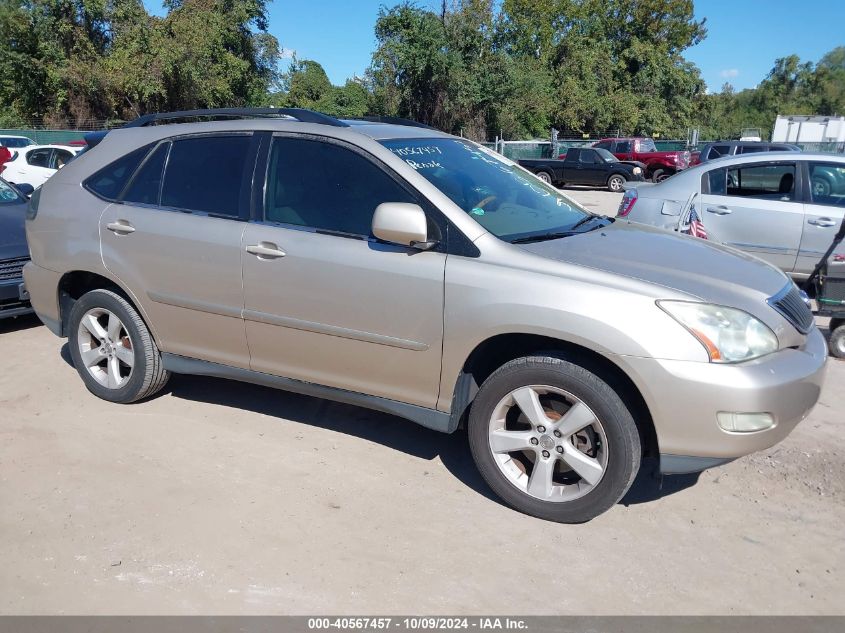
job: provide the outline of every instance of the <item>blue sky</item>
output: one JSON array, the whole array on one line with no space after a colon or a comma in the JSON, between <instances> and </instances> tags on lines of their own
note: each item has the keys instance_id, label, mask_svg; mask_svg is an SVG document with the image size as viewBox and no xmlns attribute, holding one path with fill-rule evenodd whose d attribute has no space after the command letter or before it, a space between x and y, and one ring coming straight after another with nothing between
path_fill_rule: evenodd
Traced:
<instances>
[{"instance_id":1,"label":"blue sky","mask_svg":"<svg viewBox=\"0 0 845 633\"><path fill-rule=\"evenodd\" d=\"M685 56L699 67L710 90L718 91L727 80L738 89L753 87L765 77L776 58L796 53L804 60L816 61L826 52L839 45L845 45L845 0L696 0L696 17L707 17L708 36L702 43L686 51ZM375 44L374 27L379 7L393 2L382 0L314 0L307 2L288 0L276 0L270 4L270 30L287 52L294 51L300 59L313 59L321 63L333 84L342 84L349 77L363 74L369 64ZM146 0L146 5L155 12L162 13L159 0ZM439 0L416 0L419 6L439 7Z\"/></svg>"}]
</instances>

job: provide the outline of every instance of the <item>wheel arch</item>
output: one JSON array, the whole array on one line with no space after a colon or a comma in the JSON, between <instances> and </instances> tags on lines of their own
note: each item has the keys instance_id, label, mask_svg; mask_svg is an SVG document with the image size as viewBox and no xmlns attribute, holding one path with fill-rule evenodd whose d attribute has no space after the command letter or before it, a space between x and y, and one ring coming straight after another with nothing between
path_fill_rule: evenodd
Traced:
<instances>
[{"instance_id":1,"label":"wheel arch","mask_svg":"<svg viewBox=\"0 0 845 633\"><path fill-rule=\"evenodd\" d=\"M470 352L463 365L456 381L452 400L451 415L457 426L464 424L480 386L494 371L509 361L526 356L541 354L552 354L579 365L597 375L616 391L632 413L640 433L644 456L659 456L659 446L651 412L640 390L624 370L605 356L580 344L543 335L523 333L507 333L492 336L482 341Z\"/></svg>"},{"instance_id":2,"label":"wheel arch","mask_svg":"<svg viewBox=\"0 0 845 633\"><path fill-rule=\"evenodd\" d=\"M156 343L160 347L160 342L153 327L144 310L136 298L120 281L102 274L86 270L73 270L63 274L57 286L58 300L59 322L61 330L61 336L68 336L68 320L74 304L85 294L93 290L104 289L110 290L122 296L140 314Z\"/></svg>"}]
</instances>

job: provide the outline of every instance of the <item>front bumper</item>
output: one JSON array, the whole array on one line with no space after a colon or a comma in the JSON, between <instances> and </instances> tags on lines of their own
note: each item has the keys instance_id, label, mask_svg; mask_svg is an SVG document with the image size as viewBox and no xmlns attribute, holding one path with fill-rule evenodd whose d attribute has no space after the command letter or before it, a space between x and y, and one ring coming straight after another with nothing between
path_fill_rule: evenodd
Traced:
<instances>
[{"instance_id":1,"label":"front bumper","mask_svg":"<svg viewBox=\"0 0 845 633\"><path fill-rule=\"evenodd\" d=\"M25 288L22 278L0 281L0 319L28 314L33 312L29 299L29 296Z\"/></svg>"},{"instance_id":2,"label":"front bumper","mask_svg":"<svg viewBox=\"0 0 845 633\"><path fill-rule=\"evenodd\" d=\"M655 427L661 458L661 471L665 473L695 472L773 446L785 438L799 422L806 417L818 401L824 380L827 358L827 347L821 332L814 326L801 349L786 349L762 358L734 365L628 357L619 358L639 387L649 407ZM717 417L718 412L769 413L774 419L774 426L755 432L729 432L718 426Z\"/></svg>"}]
</instances>

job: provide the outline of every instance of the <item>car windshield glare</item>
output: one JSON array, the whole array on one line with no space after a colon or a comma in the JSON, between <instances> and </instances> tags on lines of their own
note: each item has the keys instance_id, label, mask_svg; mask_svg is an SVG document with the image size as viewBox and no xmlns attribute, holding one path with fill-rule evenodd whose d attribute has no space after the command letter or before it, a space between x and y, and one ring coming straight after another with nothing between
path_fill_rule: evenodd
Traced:
<instances>
[{"instance_id":1,"label":"car windshield glare","mask_svg":"<svg viewBox=\"0 0 845 633\"><path fill-rule=\"evenodd\" d=\"M505 241L528 241L533 238L562 234L584 227L593 215L551 186L544 183L517 165L485 147L462 139L448 138L383 140L382 144L423 176L489 232Z\"/></svg>"}]
</instances>

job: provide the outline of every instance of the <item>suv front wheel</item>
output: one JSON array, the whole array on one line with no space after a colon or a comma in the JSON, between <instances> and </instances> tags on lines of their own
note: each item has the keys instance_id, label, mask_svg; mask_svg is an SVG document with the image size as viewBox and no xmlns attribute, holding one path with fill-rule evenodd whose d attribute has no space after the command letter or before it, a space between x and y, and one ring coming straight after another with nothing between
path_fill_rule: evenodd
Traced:
<instances>
[{"instance_id":1,"label":"suv front wheel","mask_svg":"<svg viewBox=\"0 0 845 633\"><path fill-rule=\"evenodd\" d=\"M631 414L617 393L601 378L580 366L553 356L533 356L514 360L501 367L484 382L472 406L468 426L470 446L475 462L487 484L511 507L537 517L565 523L578 523L590 520L616 504L630 487L639 469L641 454L639 433Z\"/></svg>"},{"instance_id":2,"label":"suv front wheel","mask_svg":"<svg viewBox=\"0 0 845 633\"><path fill-rule=\"evenodd\" d=\"M74 365L89 391L102 399L119 403L130 403L150 396L161 390L171 375L162 365L160 354L153 338L138 312L124 297L110 290L100 289L86 293L74 304L69 319L69 348Z\"/></svg>"}]
</instances>

